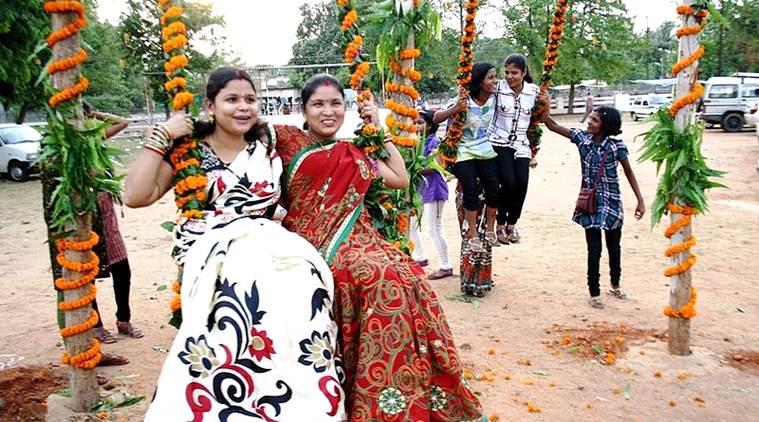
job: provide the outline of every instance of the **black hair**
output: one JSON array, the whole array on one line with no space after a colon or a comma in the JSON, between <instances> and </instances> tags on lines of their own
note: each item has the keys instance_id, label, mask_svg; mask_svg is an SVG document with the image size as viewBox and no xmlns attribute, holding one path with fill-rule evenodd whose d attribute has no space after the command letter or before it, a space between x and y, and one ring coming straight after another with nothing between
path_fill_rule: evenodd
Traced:
<instances>
[{"instance_id":1,"label":"black hair","mask_svg":"<svg viewBox=\"0 0 759 422\"><path fill-rule=\"evenodd\" d=\"M306 81L301 91L301 104L302 110L305 114L308 100L320 86L333 86L340 94L344 101L345 99L343 85L334 77L328 74L321 73L314 75ZM303 130L308 130L308 125L306 121L303 122Z\"/></svg>"},{"instance_id":2,"label":"black hair","mask_svg":"<svg viewBox=\"0 0 759 422\"><path fill-rule=\"evenodd\" d=\"M524 81L528 83L533 83L533 78L531 77L526 57L520 54L512 54L507 56L504 62L504 67L511 65L515 66L521 70L526 72L524 77Z\"/></svg>"},{"instance_id":3,"label":"black hair","mask_svg":"<svg viewBox=\"0 0 759 422\"><path fill-rule=\"evenodd\" d=\"M94 111L92 107L86 100L82 100L82 107L85 114L87 115Z\"/></svg>"},{"instance_id":4,"label":"black hair","mask_svg":"<svg viewBox=\"0 0 759 422\"><path fill-rule=\"evenodd\" d=\"M434 123L434 113L432 110L420 109L420 115L424 120L426 124L426 132L425 136L429 136L430 134L434 134L438 131L439 125Z\"/></svg>"},{"instance_id":5,"label":"black hair","mask_svg":"<svg viewBox=\"0 0 759 422\"><path fill-rule=\"evenodd\" d=\"M621 127L622 125L622 120L619 112L616 108L609 106L600 106L594 109L594 112L598 114L601 122L601 130L603 138L618 135L622 133Z\"/></svg>"},{"instance_id":6,"label":"black hair","mask_svg":"<svg viewBox=\"0 0 759 422\"><path fill-rule=\"evenodd\" d=\"M490 70L496 67L490 63L482 62L474 64L472 71L472 76L468 88L471 97L473 98L478 97L482 88L481 85L485 78L487 74Z\"/></svg>"},{"instance_id":7,"label":"black hair","mask_svg":"<svg viewBox=\"0 0 759 422\"><path fill-rule=\"evenodd\" d=\"M232 67L220 67L211 73L208 78L206 86L206 99L212 103L219 93L230 81L237 80L245 80L249 82L253 88L254 92L256 91L254 82L250 75L243 70ZM249 131L243 136L247 142L252 142L258 139L263 139L266 135L265 126L265 122L257 121ZM196 138L204 138L214 132L216 126L215 122L201 121L196 121L194 129Z\"/></svg>"}]
</instances>

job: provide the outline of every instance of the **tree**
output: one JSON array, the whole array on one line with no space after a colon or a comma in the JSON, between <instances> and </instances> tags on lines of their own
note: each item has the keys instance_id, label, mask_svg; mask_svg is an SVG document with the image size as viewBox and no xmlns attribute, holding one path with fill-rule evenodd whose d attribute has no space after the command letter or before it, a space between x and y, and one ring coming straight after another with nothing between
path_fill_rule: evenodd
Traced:
<instances>
[{"instance_id":1,"label":"tree","mask_svg":"<svg viewBox=\"0 0 759 422\"><path fill-rule=\"evenodd\" d=\"M577 0L572 3L555 73L554 80L558 83L570 84L569 105L569 113L573 111L574 87L584 79L596 79L612 83L624 80L628 77L632 63L629 48L635 37L631 20L626 15L626 10L622 2L617 0ZM553 0L520 0L516 5L505 7L502 12L506 19L506 35L515 45L523 47L521 52L528 57L531 69L540 69L546 42L546 36L553 10Z\"/></svg>"},{"instance_id":2,"label":"tree","mask_svg":"<svg viewBox=\"0 0 759 422\"><path fill-rule=\"evenodd\" d=\"M153 0L127 0L127 10L122 14L120 25L122 40L127 49L126 62L133 80L138 80L147 75L153 99L164 104L164 110L168 116L169 108L163 85L165 80L162 64L166 58L162 48L161 31L159 19L160 13L157 3ZM211 4L187 1L184 5L188 37L191 41L201 38L213 45L222 44L223 38L215 32L215 27L224 25L223 17L213 15ZM188 82L188 88L195 92L203 92L205 76L223 61L218 51L206 56L190 47L187 51L192 77Z\"/></svg>"},{"instance_id":3,"label":"tree","mask_svg":"<svg viewBox=\"0 0 759 422\"><path fill-rule=\"evenodd\" d=\"M726 76L734 72L759 72L759 34L757 30L759 26L759 10L753 2L730 0L721 0L719 10L729 25L729 28L720 23L708 26L703 33L702 42L707 52L701 63L701 70L700 77L704 79L713 76Z\"/></svg>"},{"instance_id":4,"label":"tree","mask_svg":"<svg viewBox=\"0 0 759 422\"><path fill-rule=\"evenodd\" d=\"M0 9L0 102L5 108L18 107L18 113L15 119L17 123L23 122L28 111L35 107L43 105L46 98L42 84L36 85L34 83L42 71L42 67L50 56L49 51L43 51L39 57L33 57L36 47L50 32L50 19L43 10L39 1L33 0L4 0L3 5Z\"/></svg>"},{"instance_id":5,"label":"tree","mask_svg":"<svg viewBox=\"0 0 759 422\"><path fill-rule=\"evenodd\" d=\"M288 63L294 65L326 64L333 63L344 63L343 54L341 44L341 32L335 6L333 1L328 0L321 3L313 4L303 4L300 9L302 19L296 30L297 41L292 48L293 56ZM314 68L296 70L290 77L290 83L295 86L302 86L308 78L315 74L323 71L323 69ZM341 80L346 80L349 74L347 69L340 72ZM371 37L367 35L364 48L371 52L368 41Z\"/></svg>"}]
</instances>

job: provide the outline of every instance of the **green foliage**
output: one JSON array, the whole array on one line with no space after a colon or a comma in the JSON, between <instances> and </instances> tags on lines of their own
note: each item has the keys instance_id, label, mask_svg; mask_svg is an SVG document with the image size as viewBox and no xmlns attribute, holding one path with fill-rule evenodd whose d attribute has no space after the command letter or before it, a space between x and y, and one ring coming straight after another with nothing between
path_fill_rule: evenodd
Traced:
<instances>
[{"instance_id":1,"label":"green foliage","mask_svg":"<svg viewBox=\"0 0 759 422\"><path fill-rule=\"evenodd\" d=\"M710 168L706 163L701 151L703 136L703 123L687 126L683 131L676 128L674 120L666 108L662 108L651 118L657 123L650 131L644 134L644 140L639 161L651 161L656 164L657 174L661 172L661 179L657 188L656 197L651 207L652 224L656 225L665 213L667 204L673 201L694 207L700 214L708 210L706 190L713 188L725 188L722 184L713 181L713 178L724 176L724 172Z\"/></svg>"},{"instance_id":2,"label":"green foliage","mask_svg":"<svg viewBox=\"0 0 759 422\"><path fill-rule=\"evenodd\" d=\"M105 128L109 123L91 119L85 120L81 130L68 123L76 117L78 105L68 102L63 104L56 110L48 109L48 127L42 141L43 148L39 160L52 169L53 173L58 175L58 184L51 196L52 210L51 229L62 233L76 226L76 217L85 213L97 211L97 196L100 191L116 195L120 194L120 182L118 177L114 177L113 161L120 151L106 146L102 142L105 136Z\"/></svg>"},{"instance_id":3,"label":"green foliage","mask_svg":"<svg viewBox=\"0 0 759 422\"><path fill-rule=\"evenodd\" d=\"M612 83L627 79L632 65L630 46L636 39L631 21L622 2L617 0L576 0L571 2L571 7L567 13L567 21L561 48L560 59L555 69L554 80L557 84L575 84L585 79L597 79ZM531 70L537 75L541 66L547 42L547 36L554 8L554 0L522 0L517 3L504 8L502 12L506 20L506 36L518 46L522 46L518 52L526 55L530 63Z\"/></svg>"},{"instance_id":4,"label":"green foliage","mask_svg":"<svg viewBox=\"0 0 759 422\"><path fill-rule=\"evenodd\" d=\"M292 58L288 63L292 65L301 65L331 63L343 63L342 36L337 15L337 10L332 0L325 0L324 2L313 4L304 3L300 8L302 19L296 30L297 41L292 48ZM296 86L303 86L306 80L315 74L323 71L324 69L312 68L298 70L290 76L290 83ZM347 69L340 68L343 75L347 75ZM338 80L347 80L348 76Z\"/></svg>"},{"instance_id":5,"label":"green foliage","mask_svg":"<svg viewBox=\"0 0 759 422\"><path fill-rule=\"evenodd\" d=\"M710 8L710 15L709 20L712 24L707 26L702 33L701 41L708 53L700 61L700 78L706 78L716 76L726 76L736 72L759 72L759 18L759 9L754 2L730 0L722 0L718 9L714 7ZM712 13L717 10L723 16L724 22L720 22Z\"/></svg>"},{"instance_id":6,"label":"green foliage","mask_svg":"<svg viewBox=\"0 0 759 422\"><path fill-rule=\"evenodd\" d=\"M165 104L167 110L167 95L163 87L165 80L163 65L167 55L162 50L161 29L159 20L160 12L156 0L127 0L127 8L121 17L120 30L123 43L126 48L125 61L128 74L132 75L132 80L141 80L144 73L148 75L150 89L154 100ZM225 24L223 18L212 13L212 5L208 2L182 1L185 13L183 21L187 27L189 40L201 38L213 45L223 44L223 38L215 32L216 28ZM222 55L217 51L207 56L191 48L185 48L189 61L188 88L196 93L204 93L205 76L217 67L224 61Z\"/></svg>"},{"instance_id":7,"label":"green foliage","mask_svg":"<svg viewBox=\"0 0 759 422\"><path fill-rule=\"evenodd\" d=\"M9 108L14 106L21 109L16 121L22 121L27 110L44 105L46 97L44 87L33 83L38 74L42 71L42 67L49 57L49 51L45 50L38 58L35 53L35 49L39 44L50 32L50 18L42 8L41 2L37 0L3 0L0 9L0 103Z\"/></svg>"}]
</instances>

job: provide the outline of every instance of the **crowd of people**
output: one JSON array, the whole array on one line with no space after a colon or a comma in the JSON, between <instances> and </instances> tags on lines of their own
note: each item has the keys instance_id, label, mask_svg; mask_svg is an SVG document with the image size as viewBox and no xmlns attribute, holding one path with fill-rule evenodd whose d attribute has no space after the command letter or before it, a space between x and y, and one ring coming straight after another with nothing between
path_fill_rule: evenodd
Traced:
<instances>
[{"instance_id":1,"label":"crowd of people","mask_svg":"<svg viewBox=\"0 0 759 422\"><path fill-rule=\"evenodd\" d=\"M205 96L206 119L195 121L181 112L152 128L147 145L128 172L123 200L128 207L151 206L171 189L173 170L168 158L176 140L189 135L198 140L200 164L207 178L203 218L180 218L175 229L173 254L181 270L182 324L164 363L146 420L224 420L232 416L318 421L422 420L445 421L479 421L484 417L479 401L462 376L463 369L441 306L429 281L453 276L454 271L442 222L451 174L426 168L418 189L424 202L421 218L411 217L409 235L416 247L410 257L385 240L374 227L362 203L374 177L380 177L389 189L407 188L410 179L402 157L388 136L383 144L387 158L375 161L350 142L334 139L344 120L346 108L343 86L330 75L317 75L308 80L300 94L305 128L271 125L262 119L252 78L242 70L223 66L209 76ZM440 143L438 126L466 109L466 123L451 173L457 180L455 199L461 231L460 279L464 292L483 297L493 286L491 266L494 247L521 243L518 225L527 194L530 169L538 163L527 136L533 106L549 100L532 81L525 56L511 55L503 62L503 80L492 63L475 63L471 81L446 107L438 111L422 110L416 122L427 156L434 156ZM554 121L547 106L541 119L549 129L576 144L581 160L582 187L572 219L584 228L588 251L587 280L591 306L601 309L599 264L603 236L610 256L611 295L622 300L620 246L623 216L617 167L620 163L638 201L634 216L640 220L646 208L622 141L620 112L610 107L599 107L590 112L586 129L567 129ZM118 306L116 329L127 337L143 336L129 321L129 266L118 229L111 197L100 199L108 254ZM431 263L422 245L420 225L427 228L435 247L438 267L428 275L423 268ZM360 117L381 127L377 106L371 96L358 103ZM114 339L108 330L99 327L98 335L106 344Z\"/></svg>"}]
</instances>

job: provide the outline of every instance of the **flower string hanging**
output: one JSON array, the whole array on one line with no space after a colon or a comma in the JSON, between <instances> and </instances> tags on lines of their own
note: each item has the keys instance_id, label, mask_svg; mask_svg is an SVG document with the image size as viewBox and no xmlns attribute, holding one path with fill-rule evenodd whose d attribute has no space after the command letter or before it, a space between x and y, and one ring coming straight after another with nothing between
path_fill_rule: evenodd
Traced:
<instances>
[{"instance_id":1,"label":"flower string hanging","mask_svg":"<svg viewBox=\"0 0 759 422\"><path fill-rule=\"evenodd\" d=\"M181 111L193 103L194 95L186 89L187 83L189 59L183 52L188 43L187 30L182 18L184 13L183 7L173 5L173 0L159 0L158 4L162 13L160 18L162 47L167 56L164 66L166 81L164 87L171 99L173 111ZM207 184L207 178L201 166L201 153L196 140L190 137L175 140L174 146L169 155L169 160L172 165L175 201L181 219L203 219L203 209L206 199L205 188ZM170 308L173 314L172 323L181 321L181 303L179 281L176 281L177 287L172 289L175 294L170 304Z\"/></svg>"},{"instance_id":2,"label":"flower string hanging","mask_svg":"<svg viewBox=\"0 0 759 422\"><path fill-rule=\"evenodd\" d=\"M364 40L357 25L358 13L352 0L335 0L338 8L340 25L345 46L344 61L350 65L351 76L349 82L350 86L357 94L357 103L372 98L370 90L364 86L364 80L369 73L370 65L363 49ZM385 133L370 122L364 122L355 132L356 137L353 143L358 147L369 157L374 160L380 160L390 156L382 145Z\"/></svg>"},{"instance_id":3,"label":"flower string hanging","mask_svg":"<svg viewBox=\"0 0 759 422\"><path fill-rule=\"evenodd\" d=\"M417 145L418 135L418 129L414 122L420 115L416 108L406 105L402 101L396 101L392 99L386 99L385 106L393 112L385 120L391 135L393 143L399 147L412 148ZM413 68L413 61L407 68L397 62L398 58L403 61L418 59L421 55L421 51L416 48L401 49L397 57L391 58L388 63L390 69L396 76L397 81L409 80L411 84L387 82L384 87L386 91L399 97L406 96L408 103L415 104L419 98L419 94L412 84L421 80L422 74Z\"/></svg>"},{"instance_id":4,"label":"flower string hanging","mask_svg":"<svg viewBox=\"0 0 759 422\"><path fill-rule=\"evenodd\" d=\"M702 9L696 12L691 6L682 5L677 7L677 14L695 17L697 25L681 28L676 31L677 38L692 35L696 35L702 31L707 23L708 10ZM670 114L674 117L682 108L695 103L704 95L704 86L696 80L692 81L689 94L684 96L673 103L670 107ZM672 73L676 76L681 72L695 63L704 55L704 49L702 45L699 45L698 49L691 55L677 62L672 69Z\"/></svg>"},{"instance_id":5,"label":"flower string hanging","mask_svg":"<svg viewBox=\"0 0 759 422\"><path fill-rule=\"evenodd\" d=\"M98 236L93 232L88 240L78 242L69 240L60 239L55 243L59 252L55 259L67 270L84 275L76 280L55 279L55 286L61 290L75 290L90 284L89 292L76 300L65 302L60 302L58 306L61 311L68 312L89 306L96 298L96 289L93 283L99 269L99 259L91 250L99 241ZM48 13L72 13L77 16L74 21L49 35L46 39L47 45L52 48L56 44L70 37L75 36L86 26L85 9L79 1L47 1L42 8ZM99 342L94 338L89 348L73 356L63 353L61 361L65 364L84 369L93 369L101 359ZM49 98L48 103L52 109L58 108L63 103L72 101L88 88L88 79L80 75L78 82L55 93ZM51 63L46 70L49 75L74 69L87 59L87 53L81 48L77 53ZM60 335L65 338L80 334L92 329L98 322L98 313L92 310L89 319L81 323L60 329ZM66 250L87 252L88 262L78 262L67 259L64 254Z\"/></svg>"},{"instance_id":6,"label":"flower string hanging","mask_svg":"<svg viewBox=\"0 0 759 422\"><path fill-rule=\"evenodd\" d=\"M459 63L457 80L460 87L466 88L471 80L472 76L473 62L473 54L472 47L476 34L476 26L474 21L476 16L479 0L468 0L466 4L466 14L464 22L464 33L461 38L461 54L459 57ZM443 166L447 166L454 163L456 160L458 149L458 145L463 134L467 111L465 110L453 117L453 122L449 127L445 137L439 148L441 161Z\"/></svg>"},{"instance_id":7,"label":"flower string hanging","mask_svg":"<svg viewBox=\"0 0 759 422\"><path fill-rule=\"evenodd\" d=\"M541 94L547 92L552 80L552 73L558 62L558 50L563 36L566 17L566 13L569 8L568 0L557 0L552 20L552 24L548 32L548 41L543 64L543 71L540 80L539 90ZM539 150L542 134L542 129L539 125L541 117L545 110L546 106L550 107L550 104L544 104L538 101L533 108L527 134L533 158Z\"/></svg>"}]
</instances>

